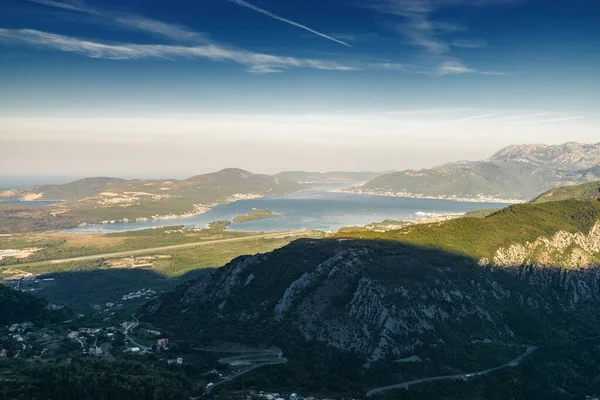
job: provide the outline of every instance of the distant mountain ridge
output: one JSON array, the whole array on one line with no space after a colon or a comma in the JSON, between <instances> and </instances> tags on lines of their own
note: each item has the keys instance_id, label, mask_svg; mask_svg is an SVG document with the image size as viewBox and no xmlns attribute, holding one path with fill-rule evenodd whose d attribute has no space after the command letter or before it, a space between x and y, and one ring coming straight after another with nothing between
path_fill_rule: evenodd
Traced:
<instances>
[{"instance_id":1,"label":"distant mountain ridge","mask_svg":"<svg viewBox=\"0 0 600 400\"><path fill-rule=\"evenodd\" d=\"M512 145L500 150L491 156L487 161L492 162L513 162L526 163L538 166L551 166L557 168L563 168L573 170L583 170L597 167L600 163L600 143L592 144L583 144L575 142L568 142L560 145L546 145L542 144L520 145Z\"/></svg>"},{"instance_id":2,"label":"distant mountain ridge","mask_svg":"<svg viewBox=\"0 0 600 400\"><path fill-rule=\"evenodd\" d=\"M363 182L369 180L386 173L387 172L379 172L363 171L359 172L341 171L319 172L297 171L283 171L275 175L275 176L286 179L290 179L299 183L352 183Z\"/></svg>"},{"instance_id":3,"label":"distant mountain ridge","mask_svg":"<svg viewBox=\"0 0 600 400\"><path fill-rule=\"evenodd\" d=\"M400 171L378 176L365 184L351 190L356 192L413 197L455 198L467 200L528 200L547 190L559 186L571 185L600 180L600 144L582 144L570 142L560 145L544 145L538 144L509 146L498 151L487 160L474 162L462 161L442 165L429 169Z\"/></svg>"},{"instance_id":4,"label":"distant mountain ridge","mask_svg":"<svg viewBox=\"0 0 600 400\"><path fill-rule=\"evenodd\" d=\"M173 179L151 180L108 178L101 177L81 179L70 183L57 185L41 185L18 189L12 189L0 192L0 200L66 200L66 202L43 208L45 213L63 220L68 226L78 219L84 223L123 220L173 218L205 212L214 205L228 203L244 199L295 192L305 187L293 181L267 175L255 174L238 168L228 168L217 172L195 176L182 180ZM17 227L25 219L39 217L39 209L30 212L28 217L22 206L19 210L4 208L0 209L10 213L0 214L0 218Z\"/></svg>"}]
</instances>

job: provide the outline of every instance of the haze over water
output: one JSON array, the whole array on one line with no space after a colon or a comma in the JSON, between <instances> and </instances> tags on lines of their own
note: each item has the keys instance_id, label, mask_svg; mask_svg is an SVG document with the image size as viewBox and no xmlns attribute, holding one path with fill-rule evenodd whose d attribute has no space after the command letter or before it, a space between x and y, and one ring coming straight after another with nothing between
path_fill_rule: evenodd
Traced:
<instances>
[{"instance_id":1,"label":"haze over water","mask_svg":"<svg viewBox=\"0 0 600 400\"><path fill-rule=\"evenodd\" d=\"M443 200L420 199L339 193L333 193L328 190L347 187L347 185L329 185L314 185L309 189L293 194L238 201L230 204L216 206L208 212L191 217L166 220L157 220L77 227L68 231L77 233L118 232L164 226L183 225L188 228L193 227L205 228L209 222L220 220L231 220L236 216L246 214L255 209L263 209L270 210L279 215L277 217L250 221L242 223L232 223L227 229L234 231L276 231L298 229L309 229L331 231L347 226L362 225L387 219L406 220L424 217L423 213L462 213L477 209L503 207L508 205L495 203L474 203Z\"/></svg>"}]
</instances>

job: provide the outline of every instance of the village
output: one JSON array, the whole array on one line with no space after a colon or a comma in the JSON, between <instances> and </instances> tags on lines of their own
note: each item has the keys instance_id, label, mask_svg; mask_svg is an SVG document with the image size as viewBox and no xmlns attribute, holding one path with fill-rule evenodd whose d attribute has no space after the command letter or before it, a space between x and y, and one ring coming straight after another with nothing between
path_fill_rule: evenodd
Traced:
<instances>
[{"instance_id":1,"label":"village","mask_svg":"<svg viewBox=\"0 0 600 400\"><path fill-rule=\"evenodd\" d=\"M106 357L113 359L120 354L142 355L150 352L160 356L167 365L183 365L183 358L174 354L170 356L169 338L160 337L161 332L149 329L144 329L139 338L132 338L129 333L138 326L137 320L127 321L109 326L96 328L82 327L75 329L70 328L77 320L67 320L48 328L39 328L32 322L15 323L0 329L0 358L6 361L13 359L29 359L34 360L68 355L75 356L78 352L81 356ZM84 318L80 313L77 317Z\"/></svg>"}]
</instances>

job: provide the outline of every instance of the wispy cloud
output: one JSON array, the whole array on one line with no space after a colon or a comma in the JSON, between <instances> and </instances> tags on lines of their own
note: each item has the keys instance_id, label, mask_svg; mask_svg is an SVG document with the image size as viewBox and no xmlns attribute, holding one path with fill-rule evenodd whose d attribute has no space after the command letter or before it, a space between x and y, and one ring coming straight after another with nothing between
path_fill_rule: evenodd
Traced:
<instances>
[{"instance_id":1,"label":"wispy cloud","mask_svg":"<svg viewBox=\"0 0 600 400\"><path fill-rule=\"evenodd\" d=\"M552 112L546 111L542 112L516 113L509 111L482 110L478 113L473 115L468 115L454 120L453 122L468 122L481 123L504 124L528 124L551 123L564 122L583 119L587 117L580 115L569 115L563 112Z\"/></svg>"},{"instance_id":2,"label":"wispy cloud","mask_svg":"<svg viewBox=\"0 0 600 400\"><path fill-rule=\"evenodd\" d=\"M483 119L498 115L498 113L494 112L492 113L488 113L470 116L461 118L454 121L455 122L463 122L475 120L479 119Z\"/></svg>"},{"instance_id":3,"label":"wispy cloud","mask_svg":"<svg viewBox=\"0 0 600 400\"><path fill-rule=\"evenodd\" d=\"M81 12L91 14L99 14L99 13L84 5L76 5L68 3L63 2L59 2L51 0L28 0L31 2L47 6L65 9L73 11Z\"/></svg>"},{"instance_id":4,"label":"wispy cloud","mask_svg":"<svg viewBox=\"0 0 600 400\"><path fill-rule=\"evenodd\" d=\"M144 32L187 45L172 45L160 44L142 45L130 43L111 44L88 40L30 29L13 30L9 29L0 29L0 37L33 45L80 54L87 57L120 60L151 58L175 59L180 58L204 58L216 61L229 61L247 66L247 72L262 74L280 72L288 68L310 68L314 69L346 71L358 68L324 60L280 56L276 56L223 46L208 39L205 34L188 29L182 26L127 13L104 10L92 7L82 2L70 3L51 0L28 0L41 5L93 15L124 29Z\"/></svg>"},{"instance_id":5,"label":"wispy cloud","mask_svg":"<svg viewBox=\"0 0 600 400\"><path fill-rule=\"evenodd\" d=\"M206 41L205 35L201 33L190 30L176 24L168 23L130 14L113 12L94 8L82 2L75 4L50 0L28 0L31 2L50 7L59 8L102 17L108 20L123 29L139 31L144 32L174 40L179 41L202 43Z\"/></svg>"},{"instance_id":6,"label":"wispy cloud","mask_svg":"<svg viewBox=\"0 0 600 400\"><path fill-rule=\"evenodd\" d=\"M37 4L92 15L97 22L108 23L118 28L142 32L168 39L176 44L156 44L108 43L28 29L0 29L0 39L23 42L32 45L80 54L87 57L128 60L146 58L160 58L172 60L180 58L203 58L215 61L230 61L246 66L246 71L257 74L277 73L289 68L306 68L343 71L365 69L385 70L411 74L423 74L437 77L462 74L507 75L501 72L479 70L465 65L461 60L447 55L450 45L436 36L466 30L463 26L450 22L433 21L428 16L440 6L462 4L488 4L494 0L380 0L374 5L377 9L407 18L409 30L414 43L437 55L414 63L381 62L369 63L353 62L349 64L324 60L269 55L222 45L208 39L207 35L176 24L168 23L128 13L101 9L90 6L82 1L72 2L63 2L52 0L28 0ZM235 3L341 44L348 45L345 41L370 39L375 34L336 34L326 35L257 7L243 0L228 0ZM474 47L481 42L464 40L451 43L456 47Z\"/></svg>"},{"instance_id":7,"label":"wispy cloud","mask_svg":"<svg viewBox=\"0 0 600 400\"><path fill-rule=\"evenodd\" d=\"M379 38L378 33L333 33L329 35L335 38L348 42L367 42L375 40Z\"/></svg>"},{"instance_id":8,"label":"wispy cloud","mask_svg":"<svg viewBox=\"0 0 600 400\"><path fill-rule=\"evenodd\" d=\"M0 39L18 41L32 45L80 54L87 57L120 60L151 58L173 59L178 58L201 58L223 62L227 61L237 63L249 67L248 71L261 73L276 72L289 68L307 68L323 70L349 71L357 68L335 62L315 59L278 56L225 47L215 44L191 46L167 45L113 44L108 44L34 30L28 29L0 29Z\"/></svg>"},{"instance_id":9,"label":"wispy cloud","mask_svg":"<svg viewBox=\"0 0 600 400\"><path fill-rule=\"evenodd\" d=\"M258 7L247 2L243 0L228 0L233 3L247 8L263 14L280 21L297 27L324 38L329 40L346 46L351 47L348 43L330 36L288 19L277 15L264 9Z\"/></svg>"},{"instance_id":10,"label":"wispy cloud","mask_svg":"<svg viewBox=\"0 0 600 400\"><path fill-rule=\"evenodd\" d=\"M485 75L506 76L509 75L503 72L491 71L482 71L472 68L465 66L460 60L456 59L449 59L440 63L436 71L436 75L440 76L449 75L474 74Z\"/></svg>"},{"instance_id":11,"label":"wispy cloud","mask_svg":"<svg viewBox=\"0 0 600 400\"><path fill-rule=\"evenodd\" d=\"M444 21L437 18L438 12L442 9L453 6L485 6L517 3L519 0L374 0L362 4L381 13L398 17L399 21L391 26L394 31L408 39L409 43L423 50L429 57L431 61L437 60L438 65L435 69L435 74L439 76L448 75L466 74L507 75L501 72L488 71L484 72L465 66L461 61L449 56L453 47L474 49L484 47L488 44L484 40L472 38L451 38L457 33L461 33L468 32L468 28L462 24L451 21Z\"/></svg>"},{"instance_id":12,"label":"wispy cloud","mask_svg":"<svg viewBox=\"0 0 600 400\"><path fill-rule=\"evenodd\" d=\"M538 120L534 122L540 123L559 122L569 121L573 120L577 120L587 118L584 116L570 116L568 117L550 118Z\"/></svg>"},{"instance_id":13,"label":"wispy cloud","mask_svg":"<svg viewBox=\"0 0 600 400\"><path fill-rule=\"evenodd\" d=\"M494 121L520 121L525 120L538 119L538 117L546 117L552 115L548 112L538 112L534 113L527 113L517 114L506 116L499 118L495 118Z\"/></svg>"},{"instance_id":14,"label":"wispy cloud","mask_svg":"<svg viewBox=\"0 0 600 400\"><path fill-rule=\"evenodd\" d=\"M485 40L479 39L456 39L451 42L451 46L461 48L482 48L487 46L487 44Z\"/></svg>"}]
</instances>

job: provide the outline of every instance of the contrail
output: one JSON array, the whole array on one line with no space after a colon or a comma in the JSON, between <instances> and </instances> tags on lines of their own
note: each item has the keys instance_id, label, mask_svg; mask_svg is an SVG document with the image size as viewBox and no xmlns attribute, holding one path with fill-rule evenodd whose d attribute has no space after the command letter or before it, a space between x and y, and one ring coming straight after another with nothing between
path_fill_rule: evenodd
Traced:
<instances>
[{"instance_id":1,"label":"contrail","mask_svg":"<svg viewBox=\"0 0 600 400\"><path fill-rule=\"evenodd\" d=\"M300 28L327 39L349 47L353 47L347 43L327 35L314 30L308 27L285 18L279 16L272 13L268 11L255 6L243 0L228 0L231 2L244 7L248 8L266 15L277 20L281 21Z\"/></svg>"}]
</instances>

